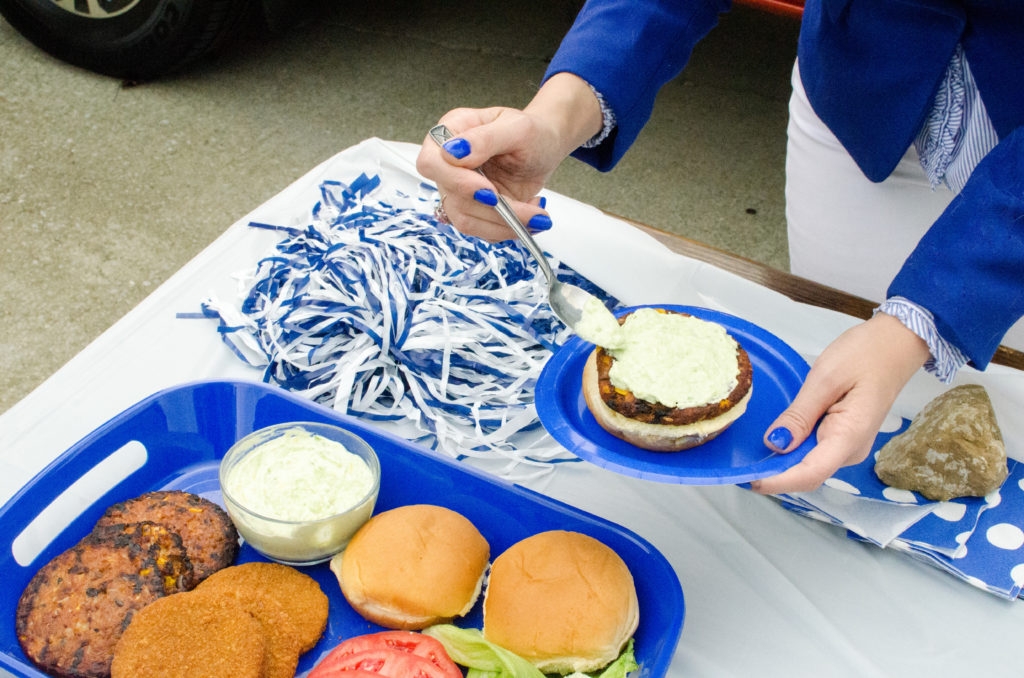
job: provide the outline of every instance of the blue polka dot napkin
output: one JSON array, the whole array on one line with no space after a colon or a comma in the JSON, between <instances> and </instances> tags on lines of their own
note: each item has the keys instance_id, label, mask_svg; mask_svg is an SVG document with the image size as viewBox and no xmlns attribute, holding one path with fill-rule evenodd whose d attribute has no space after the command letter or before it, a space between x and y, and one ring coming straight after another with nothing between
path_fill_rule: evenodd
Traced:
<instances>
[{"instance_id":1,"label":"blue polka dot napkin","mask_svg":"<svg viewBox=\"0 0 1024 678\"><path fill-rule=\"evenodd\" d=\"M902 536L890 545L896 549L946 571L978 587L1010 600L1020 597L1024 583L1024 531L1020 526L1024 521L1024 465L1011 462L1010 473L1000 489L985 497L986 506L979 514L976 525L969 532L956 532L956 522L947 522L933 514L923 524L915 525L916 541ZM939 541L953 540L958 546L950 556L927 544L929 538Z\"/></svg>"},{"instance_id":2,"label":"blue polka dot napkin","mask_svg":"<svg viewBox=\"0 0 1024 678\"><path fill-rule=\"evenodd\" d=\"M888 440L906 429L910 422L905 418L897 430L879 434L870 455L860 464L842 468L816 492L777 496L785 507L798 514L846 528L850 537L900 552L945 571L977 587L1007 599L1021 598L1024 581L1024 503L1024 464L1009 460L1009 473L1001 488L984 497L969 497L940 502L931 501L916 493L889 487L882 483L874 472L875 455Z\"/></svg>"}]
</instances>

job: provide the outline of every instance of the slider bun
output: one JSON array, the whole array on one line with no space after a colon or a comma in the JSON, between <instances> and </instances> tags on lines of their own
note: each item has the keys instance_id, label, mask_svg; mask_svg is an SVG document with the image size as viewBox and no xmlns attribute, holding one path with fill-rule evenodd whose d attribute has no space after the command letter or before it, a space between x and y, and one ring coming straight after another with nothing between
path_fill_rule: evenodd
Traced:
<instances>
[{"instance_id":1,"label":"slider bun","mask_svg":"<svg viewBox=\"0 0 1024 678\"><path fill-rule=\"evenodd\" d=\"M609 433L636 446L653 451L677 451L697 446L710 440L723 431L744 413L752 392L751 388L734 406L717 416L683 425L647 423L628 417L610 408L601 398L597 365L597 349L595 349L585 363L582 380L582 390L588 408L599 425Z\"/></svg>"},{"instance_id":2,"label":"slider bun","mask_svg":"<svg viewBox=\"0 0 1024 678\"><path fill-rule=\"evenodd\" d=\"M637 627L639 616L638 601L633 579L625 563L612 549L592 537L570 531L550 531L537 534L515 544L497 558L492 565L484 601L483 633L485 638L525 658L546 674L597 670L616 659Z\"/></svg>"},{"instance_id":3,"label":"slider bun","mask_svg":"<svg viewBox=\"0 0 1024 678\"><path fill-rule=\"evenodd\" d=\"M443 507L431 505L408 505L380 513L369 520L354 536L344 551L332 559L331 568L338 578L342 593L353 608L367 620L388 628L413 630L448 621L468 613L479 595L490 555L488 543L472 523L459 513Z\"/></svg>"}]
</instances>

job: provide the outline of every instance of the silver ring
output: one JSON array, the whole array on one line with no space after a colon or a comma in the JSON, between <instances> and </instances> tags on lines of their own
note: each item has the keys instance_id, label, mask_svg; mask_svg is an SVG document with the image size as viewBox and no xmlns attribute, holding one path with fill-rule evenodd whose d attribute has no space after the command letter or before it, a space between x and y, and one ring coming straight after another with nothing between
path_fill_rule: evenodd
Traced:
<instances>
[{"instance_id":1,"label":"silver ring","mask_svg":"<svg viewBox=\"0 0 1024 678\"><path fill-rule=\"evenodd\" d=\"M444 208L444 202L447 196L443 194L440 194L440 198L435 206L434 213L435 220L445 224L450 224L452 223Z\"/></svg>"}]
</instances>

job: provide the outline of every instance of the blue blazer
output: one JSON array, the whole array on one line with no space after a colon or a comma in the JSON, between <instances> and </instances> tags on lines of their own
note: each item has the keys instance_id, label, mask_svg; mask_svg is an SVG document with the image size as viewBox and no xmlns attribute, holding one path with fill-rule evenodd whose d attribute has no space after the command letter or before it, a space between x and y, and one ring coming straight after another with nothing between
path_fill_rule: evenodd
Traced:
<instances>
[{"instance_id":1,"label":"blue blazer","mask_svg":"<svg viewBox=\"0 0 1024 678\"><path fill-rule=\"evenodd\" d=\"M942 336L957 345L979 369L987 364L1007 329L1024 314L1024 4L1013 0L807 0L798 47L800 74L812 107L842 143L868 179L878 182L887 178L911 144L924 121L956 45L961 43L1000 142L978 166L964 189L923 238L889 288L888 296L904 296L932 311ZM617 127L601 146L576 151L573 155L603 171L611 169L630 146L650 116L658 90L683 69L695 44L716 24L718 14L730 8L728 0L588 0L554 57L545 77L564 70L580 76L600 91L616 114Z\"/></svg>"}]
</instances>

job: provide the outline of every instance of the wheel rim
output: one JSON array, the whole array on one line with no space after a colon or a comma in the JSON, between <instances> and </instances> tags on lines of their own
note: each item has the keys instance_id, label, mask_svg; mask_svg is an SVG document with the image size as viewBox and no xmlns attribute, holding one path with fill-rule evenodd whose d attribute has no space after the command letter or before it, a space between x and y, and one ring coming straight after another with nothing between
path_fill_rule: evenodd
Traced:
<instances>
[{"instance_id":1,"label":"wheel rim","mask_svg":"<svg viewBox=\"0 0 1024 678\"><path fill-rule=\"evenodd\" d=\"M105 19L114 17L129 11L142 0L52 0L57 7L75 15L82 17L96 19Z\"/></svg>"}]
</instances>

